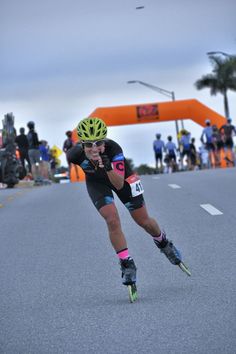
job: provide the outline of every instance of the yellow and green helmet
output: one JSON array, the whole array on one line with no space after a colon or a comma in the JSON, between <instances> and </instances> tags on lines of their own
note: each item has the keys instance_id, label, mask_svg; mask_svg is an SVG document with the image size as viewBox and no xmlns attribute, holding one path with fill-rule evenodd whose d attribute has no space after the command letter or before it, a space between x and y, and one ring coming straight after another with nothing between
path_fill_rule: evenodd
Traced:
<instances>
[{"instance_id":1,"label":"yellow and green helmet","mask_svg":"<svg viewBox=\"0 0 236 354\"><path fill-rule=\"evenodd\" d=\"M81 141L95 141L105 139L107 135L107 127L103 120L99 118L93 117L94 118L90 117L84 119L80 121L77 127L77 134Z\"/></svg>"}]
</instances>

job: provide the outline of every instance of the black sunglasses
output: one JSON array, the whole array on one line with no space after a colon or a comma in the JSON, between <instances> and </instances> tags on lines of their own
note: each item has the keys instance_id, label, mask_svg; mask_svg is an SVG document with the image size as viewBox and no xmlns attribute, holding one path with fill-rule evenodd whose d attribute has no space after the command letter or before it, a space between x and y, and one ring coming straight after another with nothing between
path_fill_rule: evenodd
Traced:
<instances>
[{"instance_id":1,"label":"black sunglasses","mask_svg":"<svg viewBox=\"0 0 236 354\"><path fill-rule=\"evenodd\" d=\"M99 147L103 145L105 141L103 140L98 140L100 141L87 142L83 142L84 147L89 148L91 148L95 146L95 147Z\"/></svg>"}]
</instances>

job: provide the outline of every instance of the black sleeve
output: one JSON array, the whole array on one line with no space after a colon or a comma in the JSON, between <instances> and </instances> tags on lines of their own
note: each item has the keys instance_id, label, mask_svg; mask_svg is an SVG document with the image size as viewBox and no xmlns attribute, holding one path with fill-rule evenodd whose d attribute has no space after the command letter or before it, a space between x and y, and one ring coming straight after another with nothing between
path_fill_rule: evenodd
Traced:
<instances>
[{"instance_id":1,"label":"black sleeve","mask_svg":"<svg viewBox=\"0 0 236 354\"><path fill-rule=\"evenodd\" d=\"M39 146L39 142L38 135L36 132L34 132L33 137L35 146Z\"/></svg>"},{"instance_id":2,"label":"black sleeve","mask_svg":"<svg viewBox=\"0 0 236 354\"><path fill-rule=\"evenodd\" d=\"M112 161L122 155L123 157L123 152L121 146L113 140L107 139L106 149L104 154L107 154L109 157L111 161Z\"/></svg>"},{"instance_id":3,"label":"black sleeve","mask_svg":"<svg viewBox=\"0 0 236 354\"><path fill-rule=\"evenodd\" d=\"M29 143L26 135L24 138L24 143L26 148L28 149L29 147Z\"/></svg>"},{"instance_id":4,"label":"black sleeve","mask_svg":"<svg viewBox=\"0 0 236 354\"><path fill-rule=\"evenodd\" d=\"M63 144L63 148L62 148L64 152L67 152L66 145L66 139Z\"/></svg>"}]
</instances>

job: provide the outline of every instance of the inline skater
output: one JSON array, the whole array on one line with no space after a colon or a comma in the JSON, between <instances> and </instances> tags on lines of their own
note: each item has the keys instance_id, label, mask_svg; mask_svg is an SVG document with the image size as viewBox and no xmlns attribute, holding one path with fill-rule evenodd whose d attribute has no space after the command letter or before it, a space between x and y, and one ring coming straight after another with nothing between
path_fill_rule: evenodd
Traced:
<instances>
[{"instance_id":1,"label":"inline skater","mask_svg":"<svg viewBox=\"0 0 236 354\"><path fill-rule=\"evenodd\" d=\"M123 154L121 147L114 141L107 138L107 128L104 122L98 118L85 118L78 123L77 130L81 143L77 144L68 151L67 156L69 162L79 165L85 171L87 191L92 201L100 214L106 222L111 243L119 259L122 273L123 284L128 286L131 303L136 299L136 266L132 257L130 256L125 236L122 229L118 212L113 197L113 192L115 192L121 201L127 208L135 222L145 230L152 237L155 244L166 256L172 264L178 265L182 265L180 252L176 248L166 237L165 232L161 230L156 220L149 216L146 208L143 196L143 188L140 180L138 176L134 174Z\"/></svg>"},{"instance_id":2,"label":"inline skater","mask_svg":"<svg viewBox=\"0 0 236 354\"><path fill-rule=\"evenodd\" d=\"M233 149L234 145L233 136L236 135L236 129L234 125L232 124L232 120L233 119L229 118L227 119L227 123L222 126L219 130L222 135L223 144L224 144L225 155L225 159L228 167L229 163L233 166L235 165L234 160L235 160L234 157ZM230 158L228 158L227 153L229 150Z\"/></svg>"},{"instance_id":3,"label":"inline skater","mask_svg":"<svg viewBox=\"0 0 236 354\"><path fill-rule=\"evenodd\" d=\"M205 122L206 125L202 132L200 139L203 144L204 144L206 149L207 149L209 157L209 160L211 167L215 167L216 163L216 159L215 148L213 141L213 128L209 119L206 119Z\"/></svg>"},{"instance_id":4,"label":"inline skater","mask_svg":"<svg viewBox=\"0 0 236 354\"><path fill-rule=\"evenodd\" d=\"M156 140L154 140L153 144L154 154L155 152L156 169L156 173L163 173L163 151L165 148L164 140L163 142L161 139L161 134L157 133L159 134L156 134ZM160 164L160 170L159 167L159 162Z\"/></svg>"},{"instance_id":5,"label":"inline skater","mask_svg":"<svg viewBox=\"0 0 236 354\"><path fill-rule=\"evenodd\" d=\"M181 168L184 169L184 158L186 154L187 160L187 167L189 171L191 169L190 152L190 143L191 135L187 130L183 129L182 129L181 133L181 137L179 141L181 149L180 158L181 156Z\"/></svg>"},{"instance_id":6,"label":"inline skater","mask_svg":"<svg viewBox=\"0 0 236 354\"><path fill-rule=\"evenodd\" d=\"M177 163L176 162L176 156L177 148L175 144L175 143L172 142L172 136L168 136L167 139L168 141L165 146L165 149L167 153L165 158L167 163L168 170L168 174L169 173L177 171L178 167Z\"/></svg>"}]
</instances>

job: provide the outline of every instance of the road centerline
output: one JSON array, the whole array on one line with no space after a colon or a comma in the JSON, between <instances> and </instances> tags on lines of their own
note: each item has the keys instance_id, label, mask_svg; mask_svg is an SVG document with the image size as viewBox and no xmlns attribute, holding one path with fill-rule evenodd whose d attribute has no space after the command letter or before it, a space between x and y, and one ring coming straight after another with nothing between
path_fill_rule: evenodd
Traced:
<instances>
[{"instance_id":1,"label":"road centerline","mask_svg":"<svg viewBox=\"0 0 236 354\"><path fill-rule=\"evenodd\" d=\"M173 189L181 189L181 186L180 186L176 184L168 184L169 187Z\"/></svg>"},{"instance_id":2,"label":"road centerline","mask_svg":"<svg viewBox=\"0 0 236 354\"><path fill-rule=\"evenodd\" d=\"M210 204L200 204L201 209L202 208L211 215L213 216L218 215L222 215L223 213L212 205Z\"/></svg>"}]
</instances>

